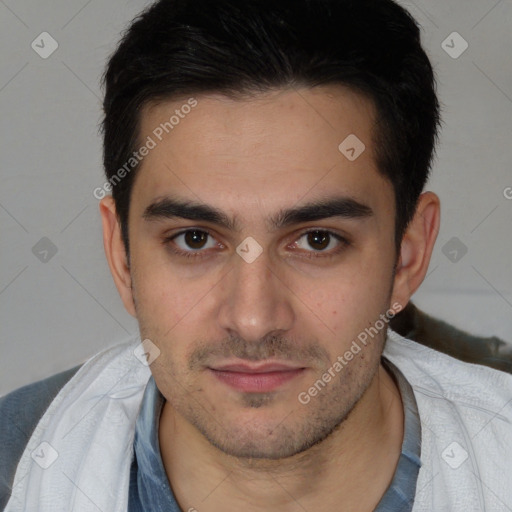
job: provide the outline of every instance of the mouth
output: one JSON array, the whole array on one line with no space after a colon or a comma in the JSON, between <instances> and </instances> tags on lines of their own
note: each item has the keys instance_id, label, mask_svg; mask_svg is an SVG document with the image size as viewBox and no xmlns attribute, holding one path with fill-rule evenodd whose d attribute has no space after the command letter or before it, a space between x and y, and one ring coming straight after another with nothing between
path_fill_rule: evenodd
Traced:
<instances>
[{"instance_id":1,"label":"mouth","mask_svg":"<svg viewBox=\"0 0 512 512\"><path fill-rule=\"evenodd\" d=\"M282 386L293 379L301 376L307 368L278 363L265 363L256 365L244 364L229 364L208 368L214 377L224 384L239 391L249 393L260 393L273 391Z\"/></svg>"}]
</instances>

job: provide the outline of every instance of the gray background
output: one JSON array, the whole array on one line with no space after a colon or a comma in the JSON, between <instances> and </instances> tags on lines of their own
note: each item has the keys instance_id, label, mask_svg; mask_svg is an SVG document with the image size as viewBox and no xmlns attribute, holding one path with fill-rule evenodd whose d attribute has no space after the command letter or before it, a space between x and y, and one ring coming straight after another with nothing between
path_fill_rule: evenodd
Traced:
<instances>
[{"instance_id":1,"label":"gray background","mask_svg":"<svg viewBox=\"0 0 512 512\"><path fill-rule=\"evenodd\" d=\"M0 0L0 39L3 56L0 77L1 138L0 215L0 395L22 385L76 365L103 348L123 341L137 334L137 322L125 312L112 281L103 253L98 203L92 191L103 183L99 129L101 97L99 82L107 56L112 52L123 28L148 2L115 0L57 0L42 2L34 0ZM420 0L402 3L422 25L424 44L436 70L444 124L429 189L435 191L442 200L442 224L427 278L413 300L423 309L473 333L488 336L494 334L512 343L512 187L512 104L512 0ZM46 31L58 42L58 49L44 60L31 46ZM457 59L447 53L460 51L462 40L449 35L457 31L470 46Z\"/></svg>"}]
</instances>

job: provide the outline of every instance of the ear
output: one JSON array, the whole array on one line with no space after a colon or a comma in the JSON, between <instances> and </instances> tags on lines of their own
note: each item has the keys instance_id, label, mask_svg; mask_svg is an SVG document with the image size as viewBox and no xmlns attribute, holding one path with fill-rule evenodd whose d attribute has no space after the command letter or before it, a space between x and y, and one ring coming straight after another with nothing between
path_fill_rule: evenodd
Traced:
<instances>
[{"instance_id":1,"label":"ear","mask_svg":"<svg viewBox=\"0 0 512 512\"><path fill-rule=\"evenodd\" d=\"M424 280L429 264L433 248L438 234L440 222L440 202L438 196L431 192L424 192L419 198L414 216L406 230L401 243L400 252L396 270L391 303L399 302L404 309L410 298Z\"/></svg>"},{"instance_id":2,"label":"ear","mask_svg":"<svg viewBox=\"0 0 512 512\"><path fill-rule=\"evenodd\" d=\"M132 316L136 316L131 283L131 276L126 253L121 234L120 225L116 213L115 203L111 196L106 196L100 202L99 208L102 220L104 249L113 279L126 309Z\"/></svg>"}]
</instances>

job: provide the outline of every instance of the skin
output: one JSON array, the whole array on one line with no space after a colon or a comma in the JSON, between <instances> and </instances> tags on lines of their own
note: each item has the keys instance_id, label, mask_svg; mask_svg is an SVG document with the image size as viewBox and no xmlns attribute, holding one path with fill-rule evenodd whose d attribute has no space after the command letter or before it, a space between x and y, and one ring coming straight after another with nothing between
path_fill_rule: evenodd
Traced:
<instances>
[{"instance_id":1,"label":"skin","mask_svg":"<svg viewBox=\"0 0 512 512\"><path fill-rule=\"evenodd\" d=\"M308 390L365 329L396 303L404 307L425 276L439 226L439 199L433 192L423 193L397 256L394 246L395 207L392 184L377 171L372 150L373 103L345 87L325 87L280 90L236 100L213 94L197 96L198 105L144 158L133 188L129 219L130 261L128 265L112 197L101 200L105 250L115 283L127 310L138 319L142 339L149 338L162 352L150 367L158 387L166 399L158 430L163 464L182 510L216 511L316 510L372 511L393 478L403 441L403 407L397 386L380 361L387 329L383 329L305 406L297 400L299 393ZM219 380L209 368L232 361L285 361L304 370L271 392L251 393L235 390ZM335 196L349 197L371 208L372 215L352 218L332 217L271 229L266 221L280 210ZM208 222L178 218L143 218L146 207L167 195L214 206L239 222L237 231ZM142 141L187 100L181 99L155 104L142 111L140 134ZM350 134L355 134L367 147L355 161L348 161L337 146ZM242 259L235 249L249 236L264 250L251 264ZM187 245L185 237L168 238L191 227L211 233L202 247ZM350 242L345 246L332 237L322 246L303 233L314 228L339 234ZM170 248L203 254L189 258L174 254Z\"/></svg>"}]
</instances>

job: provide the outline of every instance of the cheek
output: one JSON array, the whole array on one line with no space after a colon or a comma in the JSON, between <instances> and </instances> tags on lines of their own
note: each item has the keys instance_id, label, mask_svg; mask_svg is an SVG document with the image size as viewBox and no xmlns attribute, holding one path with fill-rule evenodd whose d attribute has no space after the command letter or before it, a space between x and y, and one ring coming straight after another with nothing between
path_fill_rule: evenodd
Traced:
<instances>
[{"instance_id":1,"label":"cheek","mask_svg":"<svg viewBox=\"0 0 512 512\"><path fill-rule=\"evenodd\" d=\"M191 302L193 293L186 287L180 286L179 279L168 264L151 255L151 251L138 251L134 250L132 260L132 278L138 319L141 324L155 335L161 335L170 329L183 317Z\"/></svg>"},{"instance_id":2,"label":"cheek","mask_svg":"<svg viewBox=\"0 0 512 512\"><path fill-rule=\"evenodd\" d=\"M167 385L176 388L175 380L186 365L188 345L188 340L197 338L197 334L193 329L197 329L197 318L194 323L194 313L198 308L198 292L193 288L179 283L175 275L162 266L143 264L143 259L138 259L134 265L133 284L137 318L142 339L149 339L160 349L160 356L152 363L152 372L158 384L163 385L163 389L168 389Z\"/></svg>"},{"instance_id":3,"label":"cheek","mask_svg":"<svg viewBox=\"0 0 512 512\"><path fill-rule=\"evenodd\" d=\"M388 309L392 280L391 271L384 265L374 261L365 264L361 259L359 264L347 269L345 275L343 268L339 270L340 277L335 280L331 280L311 291L308 298L311 309L316 312L329 330L325 331L335 338L334 342L338 344L354 338L363 330L376 322L382 314Z\"/></svg>"},{"instance_id":4,"label":"cheek","mask_svg":"<svg viewBox=\"0 0 512 512\"><path fill-rule=\"evenodd\" d=\"M132 263L132 276L138 321L142 331L148 338L154 337L162 345L170 343L174 340L200 338L202 332L204 337L205 324L211 316L211 302L217 294L215 288L222 276L217 273L206 273L193 279L183 275L179 267L173 266L161 256L153 258L149 251L134 252Z\"/></svg>"}]
</instances>

